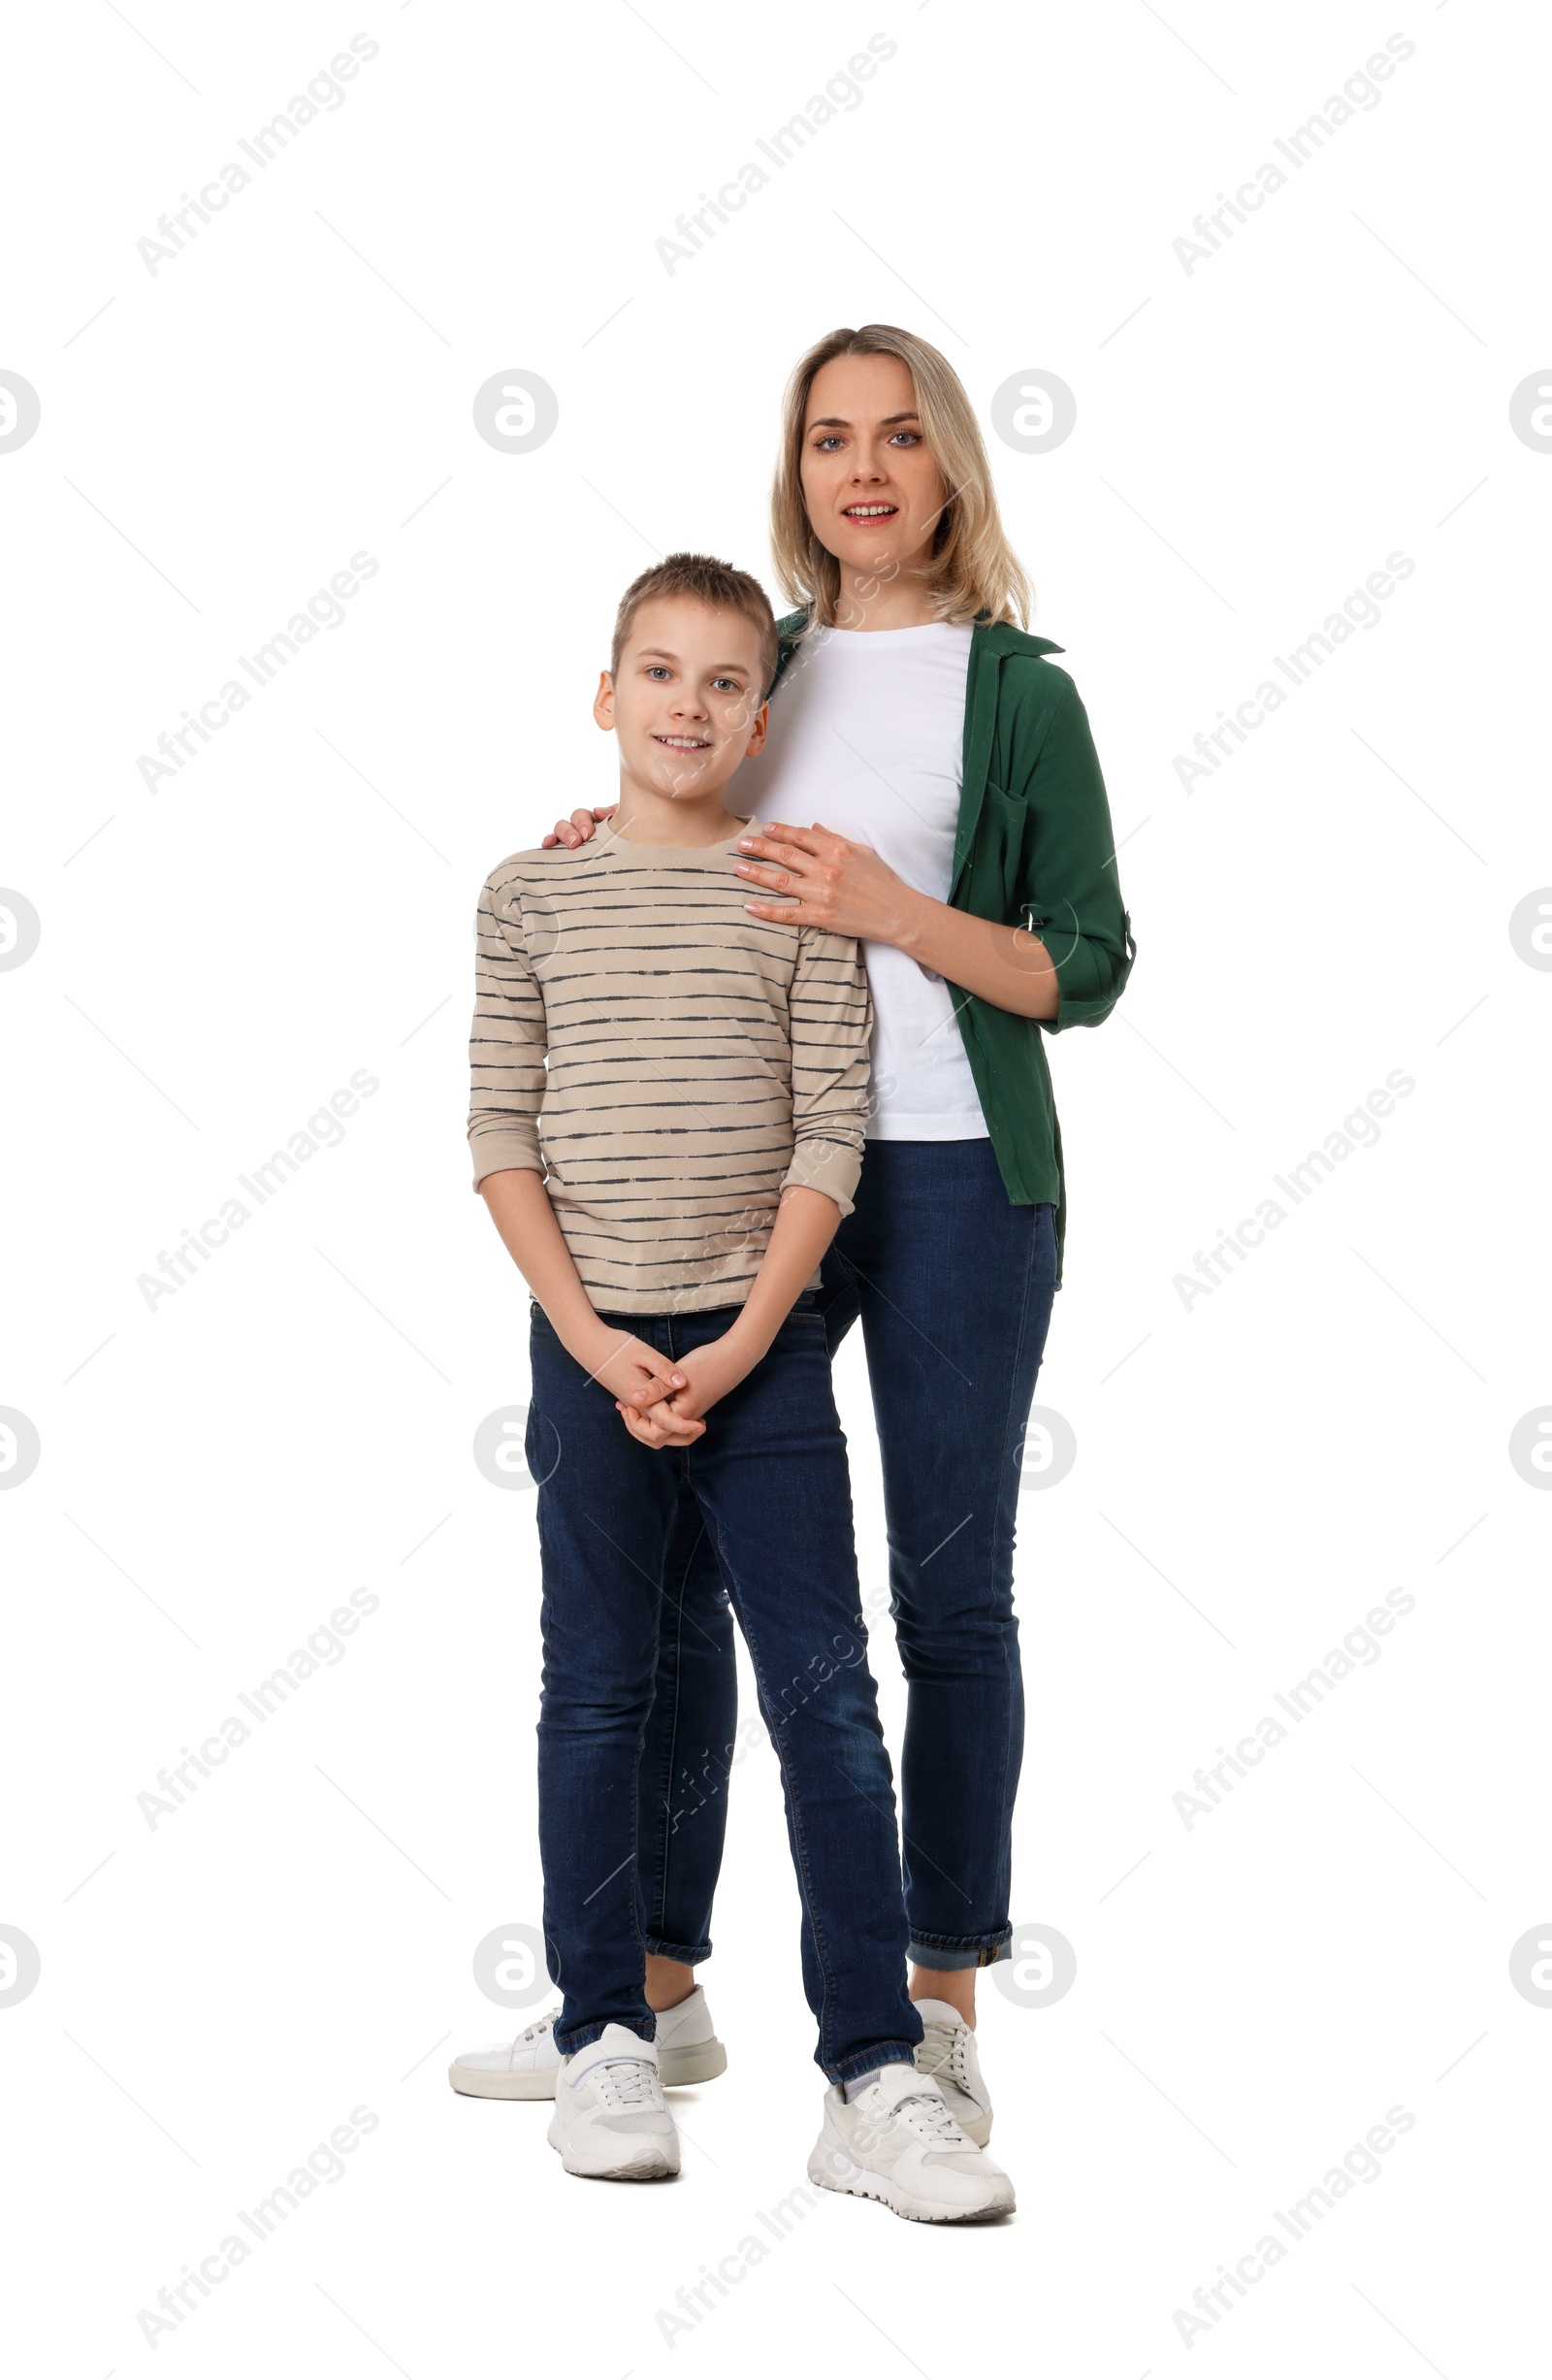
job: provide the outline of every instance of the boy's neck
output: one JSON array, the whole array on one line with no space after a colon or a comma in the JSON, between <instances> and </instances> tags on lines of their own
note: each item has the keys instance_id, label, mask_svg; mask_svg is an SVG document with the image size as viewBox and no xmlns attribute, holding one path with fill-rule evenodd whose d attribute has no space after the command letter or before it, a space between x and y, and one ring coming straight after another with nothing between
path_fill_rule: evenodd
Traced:
<instances>
[{"instance_id":1,"label":"boy's neck","mask_svg":"<svg viewBox=\"0 0 1552 2380\"><path fill-rule=\"evenodd\" d=\"M622 839L659 847L709 848L747 832L747 821L727 812L721 791L705 796L667 797L643 787L622 770L618 807L611 821L612 831Z\"/></svg>"}]
</instances>

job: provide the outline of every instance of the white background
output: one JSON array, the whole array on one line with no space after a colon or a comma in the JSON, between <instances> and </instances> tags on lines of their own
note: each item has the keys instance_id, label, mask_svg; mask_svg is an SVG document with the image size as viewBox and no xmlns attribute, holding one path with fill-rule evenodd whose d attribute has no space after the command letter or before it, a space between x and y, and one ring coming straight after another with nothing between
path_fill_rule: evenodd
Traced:
<instances>
[{"instance_id":1,"label":"white background","mask_svg":"<svg viewBox=\"0 0 1552 2380\"><path fill-rule=\"evenodd\" d=\"M1 1504L6 1922L38 1945L39 1986L0 2013L13 2365L85 2380L157 2362L189 2373L453 2374L1029 2368L1126 2380L1195 2359L1224 2374L1503 2374L1543 2331L1541 2171L1552 2016L1510 1983L1511 1945L1552 1918L1545 1856L1545 1498L1509 1465L1511 1426L1544 1403L1544 973L1511 949L1509 913L1551 878L1541 738L1549 459L1511 431L1510 391L1544 368L1546 25L1531 8L1148 5L826 8L409 6L378 12L77 1L12 21L3 132L9 292L0 363L39 391L38 435L3 455L6 830L0 874L41 916L37 955L3 977L11 1224L0 1402L31 1417L42 1461ZM659 549L702 546L765 571L764 502L783 375L813 337L878 318L940 342L982 413L1009 525L1095 724L1141 955L1116 1019L1051 1046L1071 1172L1068 1265L1038 1396L1077 1430L1071 1477L1024 1500L1018 1581L1030 1706L1013 1914L1070 1939L1078 1981L1046 2009L984 1989L983 2037L1018 2218L990 2233L927 2232L832 2197L671 2344L656 2318L802 2179L820 2109L774 1764L762 1744L738 1767L710 1988L729 2072L682 2102L685 2175L662 2190L591 2190L563 2177L536 2109L456 2100L445 2061L518 2025L472 1982L475 1943L540 1911L533 1815L537 1589L532 1497L489 1485L469 1453L481 1418L526 1397L525 1299L469 1183L464 1134L472 908L485 870L611 778L588 707L619 590ZM357 1587L381 1598L346 1651L154 1830L136 1800ZM344 2169L153 2350L136 2319L360 2104L380 2118ZM152 276L135 246L363 28L380 53L252 184ZM381 565L345 612L154 795L136 765L360 550ZM1398 1067L1416 1091L1229 1280L1186 1309L1173 1280ZM191 1281L149 1312L136 1281L362 1067L380 1091ZM1416 571L1306 687L1189 795L1172 764L1398 549ZM1172 1800L1395 1587L1416 1607L1282 1746L1188 1830ZM1398 30L1416 53L1222 249L1187 275L1171 246ZM880 30L897 53L730 224L670 276L653 246ZM1301 2245L1188 2347L1175 2314L1398 2103L1415 2125ZM989 431L992 392L1033 367L1072 385L1078 428L1054 452L1018 453ZM475 388L515 368L551 383L560 426L534 452L498 453L472 428ZM859 1349L839 1361L868 1589L885 1576L875 1451ZM887 1618L873 1656L896 1748L903 1696Z\"/></svg>"}]
</instances>

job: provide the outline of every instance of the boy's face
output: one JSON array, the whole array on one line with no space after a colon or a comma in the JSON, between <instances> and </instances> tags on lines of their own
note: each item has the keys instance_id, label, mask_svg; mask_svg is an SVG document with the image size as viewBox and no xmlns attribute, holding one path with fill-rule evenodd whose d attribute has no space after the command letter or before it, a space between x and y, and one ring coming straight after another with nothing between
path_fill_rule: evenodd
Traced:
<instances>
[{"instance_id":1,"label":"boy's face","mask_svg":"<svg viewBox=\"0 0 1552 2380\"><path fill-rule=\"evenodd\" d=\"M618 734L623 773L660 798L690 801L719 796L743 758L759 752L765 739L764 668L759 630L744 614L675 596L644 603L632 623L616 673L603 671L594 708L598 725Z\"/></svg>"}]
</instances>

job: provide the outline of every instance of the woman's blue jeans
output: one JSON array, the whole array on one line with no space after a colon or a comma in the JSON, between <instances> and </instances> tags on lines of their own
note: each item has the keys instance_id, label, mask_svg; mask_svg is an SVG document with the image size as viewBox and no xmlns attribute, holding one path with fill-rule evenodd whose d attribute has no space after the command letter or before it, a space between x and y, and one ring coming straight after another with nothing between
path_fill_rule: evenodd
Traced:
<instances>
[{"instance_id":1,"label":"woman's blue jeans","mask_svg":"<svg viewBox=\"0 0 1552 2380\"><path fill-rule=\"evenodd\" d=\"M1050 1320L1055 1275L1054 1208L1010 1202L989 1140L868 1143L856 1204L826 1256L817 1301L832 1350L860 1316L882 1460L892 1614L909 1696L900 1778L910 1958L937 1971L978 1967L1009 1954L1012 1815L1021 1759L1023 1705L1013 1592L1013 1550L1022 1443ZM641 1902L648 1948L691 1965L710 1956L712 1905L723 1853L728 1780L738 1750L731 1619L713 1540L692 1498L682 1492L665 1572L656 1689L641 1766Z\"/></svg>"},{"instance_id":2,"label":"woman's blue jeans","mask_svg":"<svg viewBox=\"0 0 1552 2380\"><path fill-rule=\"evenodd\" d=\"M608 1392L566 1353L540 1310L534 1309L528 1457L538 1485L544 1656L537 1777L549 1973L565 1994L555 2043L567 2056L615 2022L652 2039L656 2022L644 1997L647 1922L640 1899L641 1847L659 1832L641 1759L664 1636L663 1602L683 1604L668 1564L681 1527L692 1527L718 1576L718 1641L732 1666L725 1620L729 1595L748 1645L766 1726L780 1765L800 1904L803 1982L820 2030L817 2059L833 2082L911 2058L923 2028L906 1994L906 1927L892 1779L866 1658L844 1438L835 1413L824 1326L806 1292L760 1364L711 1410L705 1434L688 1449L647 1450L629 1436ZM676 1315L605 1317L673 1360L726 1332L735 1309Z\"/></svg>"}]
</instances>

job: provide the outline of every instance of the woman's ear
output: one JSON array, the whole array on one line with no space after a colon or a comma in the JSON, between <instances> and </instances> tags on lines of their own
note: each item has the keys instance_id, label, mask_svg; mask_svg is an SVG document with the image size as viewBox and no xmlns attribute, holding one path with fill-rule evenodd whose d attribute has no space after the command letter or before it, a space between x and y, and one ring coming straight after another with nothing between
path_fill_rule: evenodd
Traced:
<instances>
[{"instance_id":1,"label":"woman's ear","mask_svg":"<svg viewBox=\"0 0 1552 2380\"><path fill-rule=\"evenodd\" d=\"M610 671L602 670L593 708L596 722L604 732L612 732L615 726L613 678Z\"/></svg>"}]
</instances>

